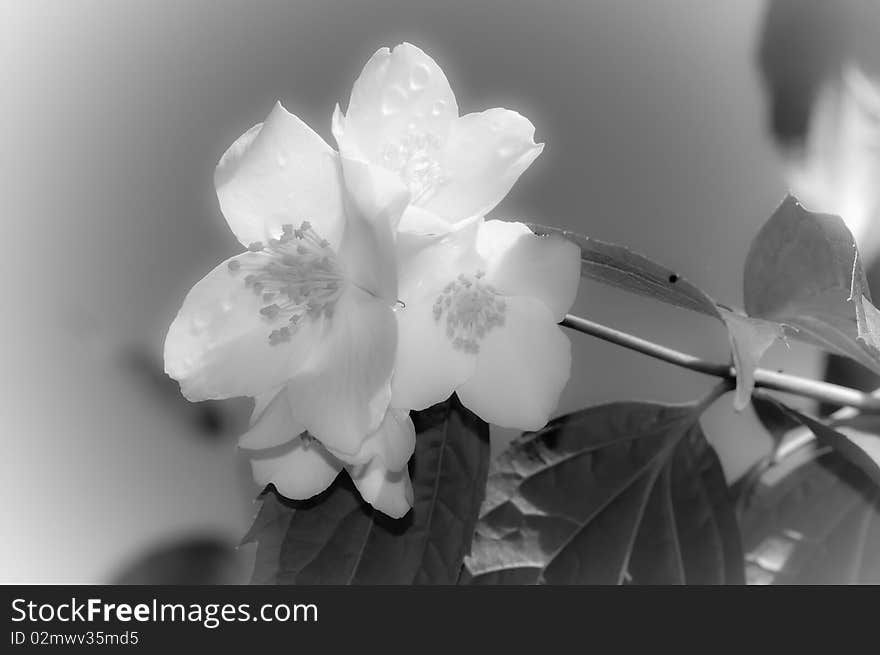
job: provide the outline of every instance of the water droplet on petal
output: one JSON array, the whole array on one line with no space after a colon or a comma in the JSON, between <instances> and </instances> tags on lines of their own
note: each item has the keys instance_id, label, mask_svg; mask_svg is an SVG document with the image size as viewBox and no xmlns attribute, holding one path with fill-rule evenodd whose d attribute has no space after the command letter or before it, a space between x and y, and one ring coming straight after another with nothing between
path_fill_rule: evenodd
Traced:
<instances>
[{"instance_id":1,"label":"water droplet on petal","mask_svg":"<svg viewBox=\"0 0 880 655\"><path fill-rule=\"evenodd\" d=\"M410 72L409 84L411 89L416 91L424 89L429 82L431 73L427 65L423 63L418 63Z\"/></svg>"},{"instance_id":2,"label":"water droplet on petal","mask_svg":"<svg viewBox=\"0 0 880 655\"><path fill-rule=\"evenodd\" d=\"M384 115L389 116L399 112L403 107L407 100L407 94L400 86L394 85L387 89L383 97L381 110Z\"/></svg>"},{"instance_id":3,"label":"water droplet on petal","mask_svg":"<svg viewBox=\"0 0 880 655\"><path fill-rule=\"evenodd\" d=\"M433 105L431 109L431 114L436 117L441 115L444 111L446 107L446 102L442 100L437 100Z\"/></svg>"}]
</instances>

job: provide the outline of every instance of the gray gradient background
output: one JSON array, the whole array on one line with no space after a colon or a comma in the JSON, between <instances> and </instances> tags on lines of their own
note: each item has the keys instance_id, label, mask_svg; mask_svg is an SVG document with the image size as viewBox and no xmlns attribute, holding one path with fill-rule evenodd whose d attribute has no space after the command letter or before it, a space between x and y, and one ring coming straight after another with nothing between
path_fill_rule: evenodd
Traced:
<instances>
[{"instance_id":1,"label":"gray gradient background","mask_svg":"<svg viewBox=\"0 0 880 655\"><path fill-rule=\"evenodd\" d=\"M763 106L753 53L763 5L759 0L716 3L699 0L466 1L108 2L0 2L0 82L5 143L0 155L3 197L2 382L3 455L0 459L0 582L84 582L104 580L141 549L173 536L202 529L235 539L248 527L254 488L230 437L214 443L196 434L189 407L131 363L131 353L146 353L160 369L164 331L189 287L238 246L219 214L211 180L216 160L233 139L266 115L277 98L328 139L333 103L346 103L352 82L373 50L408 39L435 56L451 81L463 113L499 105L530 116L546 149L494 215L535 220L628 245L678 269L721 301L740 304L742 264L751 238L786 192L764 125ZM705 392L713 381L573 333L575 366L560 412L598 401L634 398L684 402ZM727 357L726 334L714 321L584 282L575 312L696 354L721 360ZM705 423L733 477L766 446L750 413L738 418L721 402ZM811 350L778 348L767 364L815 376L819 359ZM227 409L240 420L246 403Z\"/></svg>"}]
</instances>

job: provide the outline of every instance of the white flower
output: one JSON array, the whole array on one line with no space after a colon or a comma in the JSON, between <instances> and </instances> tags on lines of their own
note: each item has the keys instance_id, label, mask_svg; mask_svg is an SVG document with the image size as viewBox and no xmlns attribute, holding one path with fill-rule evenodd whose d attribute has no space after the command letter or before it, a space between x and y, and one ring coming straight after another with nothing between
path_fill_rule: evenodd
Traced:
<instances>
[{"instance_id":1,"label":"white flower","mask_svg":"<svg viewBox=\"0 0 880 655\"><path fill-rule=\"evenodd\" d=\"M520 175L542 151L544 145L533 142L534 127L528 119L513 111L498 108L459 117L456 99L443 72L429 56L412 44L404 43L392 49L382 48L371 57L354 85L346 116L337 105L333 118L333 133L343 157L374 163L398 175L412 193L412 204L404 215L400 227L404 231L441 233L449 229L449 225L489 211L505 196Z\"/></svg>"},{"instance_id":2,"label":"white flower","mask_svg":"<svg viewBox=\"0 0 880 655\"><path fill-rule=\"evenodd\" d=\"M310 128L277 104L265 122L250 129L229 148L216 167L215 182L220 206L232 232L249 250L222 263L193 287L168 332L165 344L165 369L189 400L259 395L284 387L285 401L302 426L334 452L353 458L362 448L365 436L379 428L388 407L397 333L393 309L398 297L392 232L409 195L400 184L380 187L381 177L368 173L364 165L344 161ZM347 193L346 188L357 189L357 198Z\"/></svg>"},{"instance_id":3,"label":"white flower","mask_svg":"<svg viewBox=\"0 0 880 655\"><path fill-rule=\"evenodd\" d=\"M393 379L391 406L421 410L457 393L463 404L487 421L503 427L535 431L546 424L568 379L571 365L570 343L557 324L573 305L580 278L580 248L561 238L536 236L523 223L476 219L402 260L400 271L400 295L405 307L397 310L399 329L397 363Z\"/></svg>"},{"instance_id":4,"label":"white flower","mask_svg":"<svg viewBox=\"0 0 880 655\"><path fill-rule=\"evenodd\" d=\"M319 494L346 468L364 499L389 516L402 517L413 504L413 492L406 465L415 447L415 431L408 412L442 401L457 390L464 403L487 420L502 426L536 429L546 422L570 373L570 344L556 325L572 304L579 279L578 248L562 240L536 237L523 224L482 220L544 148L533 140L534 126L518 113L499 108L459 117L455 98L441 69L417 47L404 44L375 53L354 85L347 117L337 107L332 122L341 157L298 119L277 105L264 124L255 126L236 141L219 162L215 178L220 205L231 229L249 251L225 262L194 287L170 329L165 348L166 369L190 400L247 395L256 397L252 425L239 444L249 451L256 482L274 485L282 495L299 500Z\"/></svg>"},{"instance_id":5,"label":"white flower","mask_svg":"<svg viewBox=\"0 0 880 655\"><path fill-rule=\"evenodd\" d=\"M333 481L342 468L346 468L363 498L377 509L394 518L403 517L413 504L413 492L407 466L415 446L415 430L407 411L389 409L379 427L365 438L357 452L350 454L339 452L311 437L297 422L292 413L288 394L272 391L257 398L251 429L240 440L240 447L250 450L252 470L257 483L264 486L272 482L281 495L294 499L309 498L325 490Z\"/></svg>"}]
</instances>

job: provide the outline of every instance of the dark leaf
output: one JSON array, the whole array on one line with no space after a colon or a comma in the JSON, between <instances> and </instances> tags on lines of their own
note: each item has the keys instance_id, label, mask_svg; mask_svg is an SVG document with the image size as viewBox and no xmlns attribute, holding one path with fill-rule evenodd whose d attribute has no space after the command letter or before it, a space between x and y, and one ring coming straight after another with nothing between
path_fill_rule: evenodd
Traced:
<instances>
[{"instance_id":1,"label":"dark leaf","mask_svg":"<svg viewBox=\"0 0 880 655\"><path fill-rule=\"evenodd\" d=\"M752 406L758 419L770 435L775 443L779 443L785 434L802 425L799 421L779 407L777 403L772 400L762 396L757 395L752 398Z\"/></svg>"},{"instance_id":2,"label":"dark leaf","mask_svg":"<svg viewBox=\"0 0 880 655\"><path fill-rule=\"evenodd\" d=\"M720 463L705 439L698 421L703 405L670 406L631 402L596 406L555 420L541 431L523 436L494 463L471 555L465 562L473 583L619 584L623 582L646 583L742 583L742 554L737 527Z\"/></svg>"},{"instance_id":3,"label":"dark leaf","mask_svg":"<svg viewBox=\"0 0 880 655\"><path fill-rule=\"evenodd\" d=\"M873 307L853 237L841 219L836 216L808 212L790 195L766 223L753 241L745 264L744 297L746 312L753 317L778 322L794 329L793 336L839 354L849 357L876 372L880 372L876 326L877 310Z\"/></svg>"},{"instance_id":4,"label":"dark leaf","mask_svg":"<svg viewBox=\"0 0 880 655\"><path fill-rule=\"evenodd\" d=\"M762 395L776 405L781 411L787 414L793 419L798 421L812 432L820 443L837 451L845 459L862 470L867 475L880 485L880 437L845 425L839 425L833 428L786 405L768 395Z\"/></svg>"},{"instance_id":5,"label":"dark leaf","mask_svg":"<svg viewBox=\"0 0 880 655\"><path fill-rule=\"evenodd\" d=\"M717 304L710 296L678 274L646 257L621 246L604 242L572 232L542 225L529 224L536 234L546 235L555 234L572 241L581 248L582 277L633 293L719 319L727 327L735 364L738 373L735 405L740 411L747 405L754 383L754 371L764 353L777 338L783 335L782 326L777 323L748 317Z\"/></svg>"},{"instance_id":6,"label":"dark leaf","mask_svg":"<svg viewBox=\"0 0 880 655\"><path fill-rule=\"evenodd\" d=\"M877 487L867 475L844 459L838 452L817 446L815 442L770 465L747 495L742 524L749 582L755 584L880 584L880 498Z\"/></svg>"},{"instance_id":7,"label":"dark leaf","mask_svg":"<svg viewBox=\"0 0 880 655\"><path fill-rule=\"evenodd\" d=\"M707 294L675 272L642 255L621 246L601 241L572 232L542 225L528 224L536 234L546 235L555 234L570 240L581 248L582 277L676 306L720 319L715 302Z\"/></svg>"},{"instance_id":8,"label":"dark leaf","mask_svg":"<svg viewBox=\"0 0 880 655\"><path fill-rule=\"evenodd\" d=\"M410 466L414 492L414 508L400 520L391 519L364 503L347 475L342 474L327 492L307 501L290 501L279 497L272 488L263 494L261 506L252 528L242 543L257 542L256 562L252 582L259 584L455 584L458 580L464 556L468 552L484 491L489 459L488 425L469 411L453 396L449 401L412 415L417 433L416 451Z\"/></svg>"}]
</instances>

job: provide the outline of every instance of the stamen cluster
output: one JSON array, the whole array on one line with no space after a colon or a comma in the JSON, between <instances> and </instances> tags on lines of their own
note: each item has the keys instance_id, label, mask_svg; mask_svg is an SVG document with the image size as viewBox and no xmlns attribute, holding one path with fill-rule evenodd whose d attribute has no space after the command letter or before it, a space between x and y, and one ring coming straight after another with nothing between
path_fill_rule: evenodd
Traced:
<instances>
[{"instance_id":1,"label":"stamen cluster","mask_svg":"<svg viewBox=\"0 0 880 655\"><path fill-rule=\"evenodd\" d=\"M236 275L244 273L243 284L265 303L258 312L269 323L287 321L285 325L273 329L268 336L271 346L290 340L305 318L331 317L345 279L328 241L317 234L308 221L304 221L297 229L291 224L283 224L281 237L269 239L266 244L256 242L249 245L248 251L269 255L269 260L257 265L235 259L229 262L230 273Z\"/></svg>"},{"instance_id":2,"label":"stamen cluster","mask_svg":"<svg viewBox=\"0 0 880 655\"><path fill-rule=\"evenodd\" d=\"M433 304L433 317L438 324L445 313L446 317L446 335L452 343L455 349L474 354L479 352L480 342L491 329L503 326L505 322L506 303L493 286L483 283L484 271L477 271L473 276L461 275L446 286Z\"/></svg>"}]
</instances>

